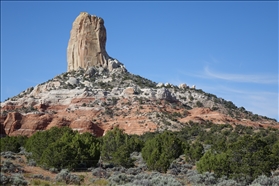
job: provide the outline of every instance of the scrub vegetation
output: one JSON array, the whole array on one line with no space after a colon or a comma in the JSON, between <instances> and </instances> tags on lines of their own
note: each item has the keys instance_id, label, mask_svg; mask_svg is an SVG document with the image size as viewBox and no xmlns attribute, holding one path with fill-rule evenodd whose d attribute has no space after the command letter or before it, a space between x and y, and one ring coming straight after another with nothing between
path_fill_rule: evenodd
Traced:
<instances>
[{"instance_id":1,"label":"scrub vegetation","mask_svg":"<svg viewBox=\"0 0 279 186\"><path fill-rule=\"evenodd\" d=\"M32 180L45 185L54 183L75 184L81 184L87 182L104 185L162 185L166 183L170 185L182 185L186 184L195 185L254 185L268 183L267 185L279 185L279 131L275 129L252 128L240 125L232 126L227 124L219 125L210 123L200 124L190 122L181 130L176 132L170 131L147 133L143 135L128 135L118 128L109 131L102 137L96 137L89 133L81 134L66 127L54 127L49 130L37 132L29 138L21 136L7 137L1 138L1 184L14 184L19 183L26 186L31 181L24 177L24 168L16 164L24 156L29 164L57 174L54 179L47 178L41 175ZM83 175L74 174L78 172L92 172L88 178Z\"/></svg>"}]
</instances>

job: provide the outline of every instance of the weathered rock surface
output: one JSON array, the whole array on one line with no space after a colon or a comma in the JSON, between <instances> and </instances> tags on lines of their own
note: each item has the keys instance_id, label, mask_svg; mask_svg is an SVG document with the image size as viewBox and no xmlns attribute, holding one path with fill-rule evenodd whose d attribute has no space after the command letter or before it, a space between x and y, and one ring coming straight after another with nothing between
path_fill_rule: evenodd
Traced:
<instances>
[{"instance_id":1,"label":"weathered rock surface","mask_svg":"<svg viewBox=\"0 0 279 186\"><path fill-rule=\"evenodd\" d=\"M158 87L163 87L165 85L163 83L159 83L155 86Z\"/></svg>"},{"instance_id":2,"label":"weathered rock surface","mask_svg":"<svg viewBox=\"0 0 279 186\"><path fill-rule=\"evenodd\" d=\"M85 75L86 76L90 77L94 76L95 72L96 74L96 69L92 68L94 67L90 67L86 70Z\"/></svg>"},{"instance_id":3,"label":"weathered rock surface","mask_svg":"<svg viewBox=\"0 0 279 186\"><path fill-rule=\"evenodd\" d=\"M228 103L223 99L183 85L179 87L168 84L168 88L164 87L156 87L157 84L140 77L127 72L123 73L118 73L115 71L106 71L101 68L92 67L86 76L85 69L64 73L47 82L38 85L33 88L29 88L18 95L2 103L1 108L0 123L1 135L31 135L37 131L49 129L54 126L68 126L80 132L88 132L101 136L114 127L119 127L129 134L142 134L150 131L179 130L189 121L204 123L209 121L218 124L226 123L234 125L239 124L256 127L268 127L279 128L279 123L274 120L268 119L260 116L256 116L242 108L233 107L232 105L226 106ZM203 107L199 108L202 103Z\"/></svg>"},{"instance_id":4,"label":"weathered rock surface","mask_svg":"<svg viewBox=\"0 0 279 186\"><path fill-rule=\"evenodd\" d=\"M67 53L68 67L68 71L76 70L80 67L85 68L93 66L107 66L109 57L107 53L105 48L106 42L106 30L104 25L104 21L101 17L93 16L85 12L81 12L79 16L74 20L72 28L70 35L70 39L68 44Z\"/></svg>"},{"instance_id":5,"label":"weathered rock surface","mask_svg":"<svg viewBox=\"0 0 279 186\"><path fill-rule=\"evenodd\" d=\"M102 67L110 70L111 71L116 68L121 67L122 70L126 70L123 64L114 59L109 56L106 50L106 44L107 36L106 29L104 25L104 20L101 18L94 15L91 15L86 12L81 12L78 16L73 23L71 32L70 33L70 38L68 43L67 52L68 71L75 70L82 68L86 69L92 67ZM92 74L92 69L89 74Z\"/></svg>"},{"instance_id":6,"label":"weathered rock surface","mask_svg":"<svg viewBox=\"0 0 279 186\"><path fill-rule=\"evenodd\" d=\"M188 86L184 83L183 83L179 85L179 88L182 89L186 89L187 87Z\"/></svg>"},{"instance_id":7,"label":"weathered rock surface","mask_svg":"<svg viewBox=\"0 0 279 186\"><path fill-rule=\"evenodd\" d=\"M164 99L170 101L174 101L176 100L175 95L171 93L168 89L164 88L161 88L157 90L156 98L159 99Z\"/></svg>"},{"instance_id":8,"label":"weathered rock surface","mask_svg":"<svg viewBox=\"0 0 279 186\"><path fill-rule=\"evenodd\" d=\"M68 81L66 82L72 85L77 85L79 83L77 79L73 77L70 77Z\"/></svg>"}]
</instances>

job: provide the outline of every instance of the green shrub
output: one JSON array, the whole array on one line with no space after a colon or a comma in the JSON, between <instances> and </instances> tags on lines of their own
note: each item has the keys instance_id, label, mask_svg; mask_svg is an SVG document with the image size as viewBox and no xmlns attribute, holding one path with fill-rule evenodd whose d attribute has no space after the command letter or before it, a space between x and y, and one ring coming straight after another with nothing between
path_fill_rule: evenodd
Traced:
<instances>
[{"instance_id":1,"label":"green shrub","mask_svg":"<svg viewBox=\"0 0 279 186\"><path fill-rule=\"evenodd\" d=\"M167 131L165 131L161 134L157 134L154 138L149 140L145 142L144 148L142 150L142 155L144 160L146 161L148 168L152 170L156 170L160 172L166 172L172 161L180 155L182 154L182 144L180 140L178 139L174 133Z\"/></svg>"},{"instance_id":2,"label":"green shrub","mask_svg":"<svg viewBox=\"0 0 279 186\"><path fill-rule=\"evenodd\" d=\"M197 161L202 157L204 153L204 149L202 144L198 142L194 142L194 143L185 148L185 158L189 161L195 163L195 161Z\"/></svg>"},{"instance_id":3,"label":"green shrub","mask_svg":"<svg viewBox=\"0 0 279 186\"><path fill-rule=\"evenodd\" d=\"M96 165L99 159L100 153L100 149L99 140L94 136L89 133L80 134L76 131L72 131L69 127L64 127L60 128L54 127L49 130L35 133L34 135L29 138L26 144L26 147L28 151L32 152L32 156L29 157L29 159L33 159L35 161L41 166L47 169L52 168L56 168L61 169L66 168L73 169L84 168Z\"/></svg>"},{"instance_id":4,"label":"green shrub","mask_svg":"<svg viewBox=\"0 0 279 186\"><path fill-rule=\"evenodd\" d=\"M203 104L199 101L197 101L196 104L197 107L203 107Z\"/></svg>"},{"instance_id":5,"label":"green shrub","mask_svg":"<svg viewBox=\"0 0 279 186\"><path fill-rule=\"evenodd\" d=\"M227 107L229 109L236 109L237 107L232 103L234 102L229 101L225 101L224 103L226 108Z\"/></svg>"},{"instance_id":6,"label":"green shrub","mask_svg":"<svg viewBox=\"0 0 279 186\"><path fill-rule=\"evenodd\" d=\"M211 150L207 151L197 164L197 168L200 172L213 171L218 177L225 176L239 180L244 178L248 183L259 176L262 175L271 176L271 170L275 170L277 168L277 164L274 162L278 160L277 159L274 151L270 148L268 144L264 141L257 135L252 136L246 135L241 137L235 142L228 144L228 147L222 152Z\"/></svg>"},{"instance_id":7,"label":"green shrub","mask_svg":"<svg viewBox=\"0 0 279 186\"><path fill-rule=\"evenodd\" d=\"M70 169L70 170L74 169L87 168L87 167L96 166L100 156L100 152L99 141L93 136L89 133L80 134L76 132L74 133L65 133L60 139L53 143L48 146L43 153L40 163L47 168L55 167L59 169L66 168Z\"/></svg>"},{"instance_id":8,"label":"green shrub","mask_svg":"<svg viewBox=\"0 0 279 186\"><path fill-rule=\"evenodd\" d=\"M53 127L50 129L45 131L41 131L37 132L34 134L27 140L25 145L26 151L31 152L32 152L32 159L34 159L39 164L43 153L48 146L59 139L60 137L66 133L69 133L73 131L68 127L63 127L59 128L57 127Z\"/></svg>"},{"instance_id":9,"label":"green shrub","mask_svg":"<svg viewBox=\"0 0 279 186\"><path fill-rule=\"evenodd\" d=\"M0 138L1 148L1 152L6 151L11 151L16 153L20 152L20 147L25 145L26 141L27 141L27 137L25 136L5 136L7 137Z\"/></svg>"},{"instance_id":10,"label":"green shrub","mask_svg":"<svg viewBox=\"0 0 279 186\"><path fill-rule=\"evenodd\" d=\"M125 167L129 167L133 166L133 161L130 157L130 153L134 150L138 148L136 144L131 142L136 142L136 139L132 138L133 139L129 139L130 137L126 134L122 130L118 128L114 128L113 130L107 132L105 136L102 137L101 156L102 160L116 165L120 165Z\"/></svg>"},{"instance_id":11,"label":"green shrub","mask_svg":"<svg viewBox=\"0 0 279 186\"><path fill-rule=\"evenodd\" d=\"M191 95L189 95L188 98L191 102L192 101L194 100L194 97Z\"/></svg>"}]
</instances>

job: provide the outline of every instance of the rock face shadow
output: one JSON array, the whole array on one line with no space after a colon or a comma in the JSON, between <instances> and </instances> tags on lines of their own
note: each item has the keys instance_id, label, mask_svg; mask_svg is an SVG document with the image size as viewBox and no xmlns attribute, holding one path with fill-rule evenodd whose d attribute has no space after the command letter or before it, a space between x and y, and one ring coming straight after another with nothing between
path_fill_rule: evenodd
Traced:
<instances>
[{"instance_id":1,"label":"rock face shadow","mask_svg":"<svg viewBox=\"0 0 279 186\"><path fill-rule=\"evenodd\" d=\"M81 12L78 16L73 23L67 50L68 71L76 70L80 67L85 69L94 66L108 67L108 59L110 58L107 53L105 48L106 46L106 30L104 24L104 20L101 18L94 15L91 15L85 12Z\"/></svg>"}]
</instances>

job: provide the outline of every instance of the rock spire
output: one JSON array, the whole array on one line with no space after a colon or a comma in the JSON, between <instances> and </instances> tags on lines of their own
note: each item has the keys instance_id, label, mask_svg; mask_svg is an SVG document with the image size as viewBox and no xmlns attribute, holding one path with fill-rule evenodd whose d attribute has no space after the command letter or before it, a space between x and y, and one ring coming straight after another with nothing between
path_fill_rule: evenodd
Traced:
<instances>
[{"instance_id":1,"label":"rock spire","mask_svg":"<svg viewBox=\"0 0 279 186\"><path fill-rule=\"evenodd\" d=\"M78 16L73 23L71 32L70 33L70 38L68 43L67 52L67 62L68 64L67 71L76 70L80 67L86 69L90 67L98 67L109 68L110 61L116 62L114 59L110 58L106 51L106 29L104 25L104 20L101 18L94 15L91 15L86 12L81 12Z\"/></svg>"}]
</instances>

